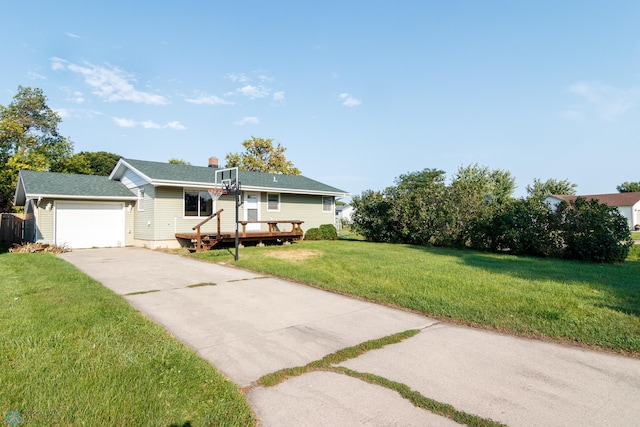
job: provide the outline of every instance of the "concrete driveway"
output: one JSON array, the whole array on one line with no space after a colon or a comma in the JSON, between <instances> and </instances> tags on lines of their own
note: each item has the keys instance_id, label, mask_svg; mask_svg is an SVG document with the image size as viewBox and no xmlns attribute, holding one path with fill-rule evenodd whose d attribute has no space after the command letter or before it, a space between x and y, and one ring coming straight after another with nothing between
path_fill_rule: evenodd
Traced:
<instances>
[{"instance_id":1,"label":"concrete driveway","mask_svg":"<svg viewBox=\"0 0 640 427\"><path fill-rule=\"evenodd\" d=\"M267 388L252 386L263 375L287 367L301 366L343 348L410 329L422 329L419 334L400 343L367 353L341 365L360 372L369 372L406 385L425 396L453 406L459 410L514 426L583 425L635 426L640 421L640 360L441 323L433 319L230 267L137 248L75 250L60 256L128 300L131 305L191 347L241 387L247 387L248 400L264 426L320 426L455 425L452 421L417 408L394 392L347 376L329 372L314 372L288 380L275 387Z\"/></svg>"}]
</instances>

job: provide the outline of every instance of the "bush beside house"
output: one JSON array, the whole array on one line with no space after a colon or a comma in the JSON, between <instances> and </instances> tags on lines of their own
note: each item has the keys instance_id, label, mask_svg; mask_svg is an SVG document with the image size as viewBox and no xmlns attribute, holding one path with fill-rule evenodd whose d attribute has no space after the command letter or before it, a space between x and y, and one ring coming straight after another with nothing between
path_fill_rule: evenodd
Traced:
<instances>
[{"instance_id":1,"label":"bush beside house","mask_svg":"<svg viewBox=\"0 0 640 427\"><path fill-rule=\"evenodd\" d=\"M331 224L324 224L317 228L312 228L308 229L304 237L305 240L337 240L338 236L336 227Z\"/></svg>"}]
</instances>

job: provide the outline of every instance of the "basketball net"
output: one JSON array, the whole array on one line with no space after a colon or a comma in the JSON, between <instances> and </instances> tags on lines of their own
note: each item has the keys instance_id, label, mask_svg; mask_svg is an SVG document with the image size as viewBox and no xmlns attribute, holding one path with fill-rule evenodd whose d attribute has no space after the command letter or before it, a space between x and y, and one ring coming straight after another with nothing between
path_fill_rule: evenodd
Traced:
<instances>
[{"instance_id":1,"label":"basketball net","mask_svg":"<svg viewBox=\"0 0 640 427\"><path fill-rule=\"evenodd\" d=\"M211 197L213 201L215 201L219 199L225 192L223 188L208 188L207 190Z\"/></svg>"}]
</instances>

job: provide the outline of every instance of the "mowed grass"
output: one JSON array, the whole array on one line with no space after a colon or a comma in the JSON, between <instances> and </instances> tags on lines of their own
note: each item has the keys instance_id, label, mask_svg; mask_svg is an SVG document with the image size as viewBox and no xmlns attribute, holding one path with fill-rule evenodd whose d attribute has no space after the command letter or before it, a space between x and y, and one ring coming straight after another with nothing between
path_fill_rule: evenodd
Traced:
<instances>
[{"instance_id":1,"label":"mowed grass","mask_svg":"<svg viewBox=\"0 0 640 427\"><path fill-rule=\"evenodd\" d=\"M155 324L145 318L128 305L126 301L62 260L50 254L5 254L0 254L0 342L0 411L3 421L8 412L18 411L25 426L75 425L186 426L216 425L225 426L254 425L255 421L250 408L239 389L210 365Z\"/></svg>"},{"instance_id":2,"label":"mowed grass","mask_svg":"<svg viewBox=\"0 0 640 427\"><path fill-rule=\"evenodd\" d=\"M474 251L373 243L358 241L305 241L289 246L242 249L237 266L295 280L322 288L420 312L426 315L463 324L488 328L524 336L548 338L640 356L640 262L626 262L620 265L606 265L482 253ZM220 250L193 255L211 261L230 260L229 251Z\"/></svg>"}]
</instances>

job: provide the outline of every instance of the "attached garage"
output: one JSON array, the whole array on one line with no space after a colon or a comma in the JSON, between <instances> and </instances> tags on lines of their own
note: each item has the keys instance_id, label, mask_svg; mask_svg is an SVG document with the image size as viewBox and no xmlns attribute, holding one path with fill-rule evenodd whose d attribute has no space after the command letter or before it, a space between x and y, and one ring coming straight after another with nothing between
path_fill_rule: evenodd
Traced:
<instances>
[{"instance_id":1,"label":"attached garage","mask_svg":"<svg viewBox=\"0 0 640 427\"><path fill-rule=\"evenodd\" d=\"M125 204L121 202L91 202L69 201L56 201L54 208L55 246L65 246L73 249L99 247L120 247L125 246Z\"/></svg>"},{"instance_id":2,"label":"attached garage","mask_svg":"<svg viewBox=\"0 0 640 427\"><path fill-rule=\"evenodd\" d=\"M133 232L134 220L138 196L121 183L104 176L69 174L23 170L19 174L14 201L16 206L24 206L25 214L30 220L25 222L24 241L67 247L74 249L100 247L121 247L134 245Z\"/></svg>"}]
</instances>

